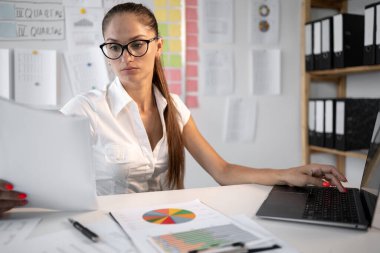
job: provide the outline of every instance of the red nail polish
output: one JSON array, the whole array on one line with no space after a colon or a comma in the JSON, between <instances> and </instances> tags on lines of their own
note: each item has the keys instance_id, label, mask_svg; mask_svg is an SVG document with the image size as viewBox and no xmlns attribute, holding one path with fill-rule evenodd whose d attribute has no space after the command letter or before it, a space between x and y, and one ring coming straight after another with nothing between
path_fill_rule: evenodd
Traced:
<instances>
[{"instance_id":1,"label":"red nail polish","mask_svg":"<svg viewBox=\"0 0 380 253\"><path fill-rule=\"evenodd\" d=\"M329 183L331 182L325 181L322 183L323 188L324 187L330 187L331 184Z\"/></svg>"},{"instance_id":2,"label":"red nail polish","mask_svg":"<svg viewBox=\"0 0 380 253\"><path fill-rule=\"evenodd\" d=\"M21 199L26 199L27 198L27 194L23 193L19 193L21 194L18 194L18 198Z\"/></svg>"},{"instance_id":3,"label":"red nail polish","mask_svg":"<svg viewBox=\"0 0 380 253\"><path fill-rule=\"evenodd\" d=\"M8 183L7 183L4 185L5 189L10 191L13 190L13 185Z\"/></svg>"}]
</instances>

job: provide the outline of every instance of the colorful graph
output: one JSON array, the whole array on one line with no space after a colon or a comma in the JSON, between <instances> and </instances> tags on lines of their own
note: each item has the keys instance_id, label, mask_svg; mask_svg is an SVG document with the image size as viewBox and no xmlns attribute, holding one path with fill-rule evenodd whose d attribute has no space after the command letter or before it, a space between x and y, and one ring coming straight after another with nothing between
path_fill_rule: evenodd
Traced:
<instances>
[{"instance_id":1,"label":"colorful graph","mask_svg":"<svg viewBox=\"0 0 380 253\"><path fill-rule=\"evenodd\" d=\"M183 209L165 208L167 209L161 209L153 210L148 212L143 215L143 219L148 222L158 224L178 224L188 222L194 219L196 216L193 212Z\"/></svg>"},{"instance_id":2,"label":"colorful graph","mask_svg":"<svg viewBox=\"0 0 380 253\"><path fill-rule=\"evenodd\" d=\"M258 237L240 228L233 224L224 225L194 230L151 237L151 239L160 252L171 253L186 253L190 251L200 251L219 247L225 245L231 245L238 242L244 243L248 242L252 242L259 239ZM237 250L232 252L238 252Z\"/></svg>"}]
</instances>

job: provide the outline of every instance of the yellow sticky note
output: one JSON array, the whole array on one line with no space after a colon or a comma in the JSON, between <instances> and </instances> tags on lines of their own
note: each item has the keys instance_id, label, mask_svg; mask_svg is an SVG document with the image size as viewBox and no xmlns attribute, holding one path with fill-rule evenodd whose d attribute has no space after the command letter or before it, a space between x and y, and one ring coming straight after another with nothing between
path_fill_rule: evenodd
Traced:
<instances>
[{"instance_id":1,"label":"yellow sticky note","mask_svg":"<svg viewBox=\"0 0 380 253\"><path fill-rule=\"evenodd\" d=\"M170 0L170 6L172 6L179 7L181 4L181 0Z\"/></svg>"},{"instance_id":2,"label":"yellow sticky note","mask_svg":"<svg viewBox=\"0 0 380 253\"><path fill-rule=\"evenodd\" d=\"M179 52L177 53L181 52L181 41L179 40L169 40L169 50L172 52Z\"/></svg>"},{"instance_id":3,"label":"yellow sticky note","mask_svg":"<svg viewBox=\"0 0 380 253\"><path fill-rule=\"evenodd\" d=\"M167 21L167 13L166 9L158 9L155 11L155 15L158 22L162 22Z\"/></svg>"},{"instance_id":4,"label":"yellow sticky note","mask_svg":"<svg viewBox=\"0 0 380 253\"><path fill-rule=\"evenodd\" d=\"M159 23L158 26L160 36L167 37L169 35L168 28L168 24L165 24Z\"/></svg>"},{"instance_id":5,"label":"yellow sticky note","mask_svg":"<svg viewBox=\"0 0 380 253\"><path fill-rule=\"evenodd\" d=\"M170 24L169 27L169 36L174 37L172 36L176 37L180 37L181 35L181 25L179 24Z\"/></svg>"},{"instance_id":6,"label":"yellow sticky note","mask_svg":"<svg viewBox=\"0 0 380 253\"><path fill-rule=\"evenodd\" d=\"M154 0L154 5L158 7L166 7L166 0Z\"/></svg>"},{"instance_id":7,"label":"yellow sticky note","mask_svg":"<svg viewBox=\"0 0 380 253\"><path fill-rule=\"evenodd\" d=\"M181 20L181 11L178 9L172 9L174 10L170 10L169 13L169 21L173 21L180 22Z\"/></svg>"},{"instance_id":8,"label":"yellow sticky note","mask_svg":"<svg viewBox=\"0 0 380 253\"><path fill-rule=\"evenodd\" d=\"M81 8L80 11L81 14L86 14L86 9L85 8Z\"/></svg>"}]
</instances>

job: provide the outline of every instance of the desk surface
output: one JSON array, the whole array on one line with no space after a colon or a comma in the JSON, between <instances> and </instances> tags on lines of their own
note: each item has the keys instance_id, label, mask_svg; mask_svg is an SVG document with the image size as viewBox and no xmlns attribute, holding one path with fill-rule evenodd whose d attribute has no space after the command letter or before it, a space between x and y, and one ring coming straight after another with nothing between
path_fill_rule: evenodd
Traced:
<instances>
[{"instance_id":1,"label":"desk surface","mask_svg":"<svg viewBox=\"0 0 380 253\"><path fill-rule=\"evenodd\" d=\"M380 229L371 228L367 231L362 231L289 222L281 221L274 221L257 218L255 214L257 210L266 197L271 188L267 186L253 185L237 185L230 186L203 188L181 190L120 195L104 196L99 197L99 211L93 212L85 213L83 217L88 217L95 218L98 214L127 207L145 207L159 204L181 202L199 199L208 205L227 215L245 214L266 229L279 238L285 241L301 252L321 252L325 253L330 252L379 252L380 246ZM66 219L68 213L51 213L45 214L40 213L44 218L42 222L33 233L37 234L44 233L50 230L59 230L62 222L56 222L62 219ZM28 209L20 209L7 215L5 218L10 218L32 216L32 212L24 212Z\"/></svg>"}]
</instances>

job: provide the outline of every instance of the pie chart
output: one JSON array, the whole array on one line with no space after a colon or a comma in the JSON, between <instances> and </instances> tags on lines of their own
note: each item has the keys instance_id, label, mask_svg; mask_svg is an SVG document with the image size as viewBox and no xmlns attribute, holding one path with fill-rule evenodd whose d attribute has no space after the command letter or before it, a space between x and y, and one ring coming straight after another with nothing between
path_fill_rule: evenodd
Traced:
<instances>
[{"instance_id":1,"label":"pie chart","mask_svg":"<svg viewBox=\"0 0 380 253\"><path fill-rule=\"evenodd\" d=\"M194 219L196 216L194 213L188 210L182 209L168 208L164 208L166 209L158 209L147 212L143 215L143 219L148 222L156 224L178 224L188 222Z\"/></svg>"}]
</instances>

